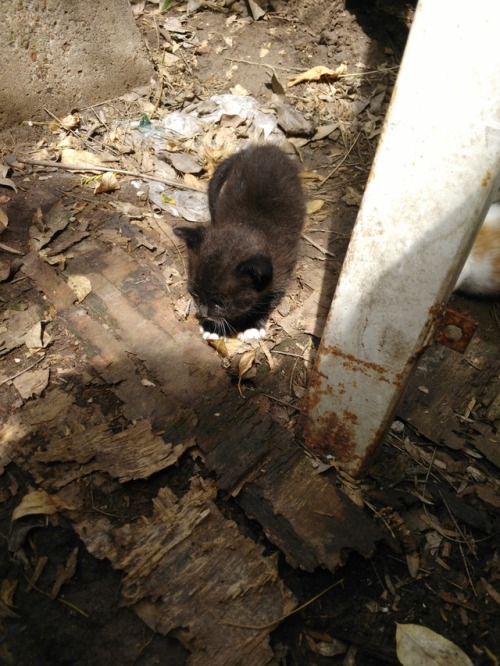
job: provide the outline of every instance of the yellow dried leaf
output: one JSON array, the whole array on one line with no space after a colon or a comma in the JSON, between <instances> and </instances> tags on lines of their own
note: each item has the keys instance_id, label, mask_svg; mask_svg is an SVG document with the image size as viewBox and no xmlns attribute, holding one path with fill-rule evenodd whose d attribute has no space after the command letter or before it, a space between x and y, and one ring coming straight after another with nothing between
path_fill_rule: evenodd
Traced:
<instances>
[{"instance_id":1,"label":"yellow dried leaf","mask_svg":"<svg viewBox=\"0 0 500 666\"><path fill-rule=\"evenodd\" d=\"M290 87L297 85L299 83L307 81L317 81L321 79L327 79L334 80L347 72L347 65L343 63L334 70L332 70L324 66L317 66L302 73L287 82L287 86Z\"/></svg>"},{"instance_id":2,"label":"yellow dried leaf","mask_svg":"<svg viewBox=\"0 0 500 666\"><path fill-rule=\"evenodd\" d=\"M8 225L9 220L7 215L1 208L0 211L0 234L3 232Z\"/></svg>"},{"instance_id":3,"label":"yellow dried leaf","mask_svg":"<svg viewBox=\"0 0 500 666\"><path fill-rule=\"evenodd\" d=\"M38 514L51 515L57 513L60 509L71 508L66 505L55 495L50 495L41 489L30 492L24 496L20 503L14 510L12 516L12 522L28 515L40 515Z\"/></svg>"},{"instance_id":4,"label":"yellow dried leaf","mask_svg":"<svg viewBox=\"0 0 500 666\"><path fill-rule=\"evenodd\" d=\"M92 285L90 281L86 276L80 275L73 275L69 276L67 281L68 285L76 295L76 302L78 303L82 302L85 298L92 290Z\"/></svg>"},{"instance_id":5,"label":"yellow dried leaf","mask_svg":"<svg viewBox=\"0 0 500 666\"><path fill-rule=\"evenodd\" d=\"M397 657L403 666L473 666L472 660L457 646L449 640L424 626L413 624L397 624L396 637Z\"/></svg>"},{"instance_id":6,"label":"yellow dried leaf","mask_svg":"<svg viewBox=\"0 0 500 666\"><path fill-rule=\"evenodd\" d=\"M209 345L215 349L220 355L227 358L229 355L226 344L226 340L223 338L219 338L217 339L209 339L208 341Z\"/></svg>"},{"instance_id":7,"label":"yellow dried leaf","mask_svg":"<svg viewBox=\"0 0 500 666\"><path fill-rule=\"evenodd\" d=\"M317 212L322 208L324 204L324 200L319 199L316 199L308 201L306 208L306 213L307 215L311 215Z\"/></svg>"}]
</instances>

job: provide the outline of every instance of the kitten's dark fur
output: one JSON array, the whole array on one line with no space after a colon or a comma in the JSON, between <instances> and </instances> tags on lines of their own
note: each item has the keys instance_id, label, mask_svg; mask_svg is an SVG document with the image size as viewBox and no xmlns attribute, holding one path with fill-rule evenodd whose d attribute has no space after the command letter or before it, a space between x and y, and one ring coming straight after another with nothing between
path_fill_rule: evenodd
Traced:
<instances>
[{"instance_id":1,"label":"kitten's dark fur","mask_svg":"<svg viewBox=\"0 0 500 666\"><path fill-rule=\"evenodd\" d=\"M264 336L267 317L284 295L288 280L295 264L305 212L304 197L298 170L294 162L278 148L270 144L250 147L231 156L218 165L209 183L209 204L212 226L182 227L174 229L175 233L186 241L188 249L188 288L199 309L204 337L222 337L237 334L244 339Z\"/></svg>"}]
</instances>

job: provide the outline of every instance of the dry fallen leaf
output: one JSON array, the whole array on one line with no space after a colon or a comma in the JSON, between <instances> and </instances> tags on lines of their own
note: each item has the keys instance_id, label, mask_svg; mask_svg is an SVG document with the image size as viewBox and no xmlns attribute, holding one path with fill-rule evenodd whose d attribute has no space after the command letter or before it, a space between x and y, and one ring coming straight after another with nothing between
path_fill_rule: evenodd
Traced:
<instances>
[{"instance_id":1,"label":"dry fallen leaf","mask_svg":"<svg viewBox=\"0 0 500 666\"><path fill-rule=\"evenodd\" d=\"M248 0L248 6L251 14L254 21L256 21L265 16L266 12L265 10L260 7L256 0Z\"/></svg>"},{"instance_id":2,"label":"dry fallen leaf","mask_svg":"<svg viewBox=\"0 0 500 666\"><path fill-rule=\"evenodd\" d=\"M4 604L10 608L14 608L14 595L18 584L17 580L2 579L0 586L0 599Z\"/></svg>"},{"instance_id":3,"label":"dry fallen leaf","mask_svg":"<svg viewBox=\"0 0 500 666\"><path fill-rule=\"evenodd\" d=\"M80 275L73 275L69 276L67 281L68 285L76 295L76 303L81 303L92 290L92 285L90 281L86 276Z\"/></svg>"},{"instance_id":4,"label":"dry fallen leaf","mask_svg":"<svg viewBox=\"0 0 500 666\"><path fill-rule=\"evenodd\" d=\"M78 126L80 122L80 118L78 114L69 114L60 120L54 120L49 123L49 128L51 132L56 132L60 130L60 129L69 130L73 129Z\"/></svg>"},{"instance_id":5,"label":"dry fallen leaf","mask_svg":"<svg viewBox=\"0 0 500 666\"><path fill-rule=\"evenodd\" d=\"M59 499L58 495L50 495L42 489L37 489L26 494L19 505L14 509L11 520L13 522L27 515L51 515L56 513L62 509L70 509L67 505Z\"/></svg>"},{"instance_id":6,"label":"dry fallen leaf","mask_svg":"<svg viewBox=\"0 0 500 666\"><path fill-rule=\"evenodd\" d=\"M306 215L311 215L317 212L322 208L324 204L324 200L318 199L314 199L307 202L306 211Z\"/></svg>"},{"instance_id":7,"label":"dry fallen leaf","mask_svg":"<svg viewBox=\"0 0 500 666\"><path fill-rule=\"evenodd\" d=\"M418 552L414 551L406 554L406 559L409 572L412 578L416 578L418 574L420 567L420 556Z\"/></svg>"},{"instance_id":8,"label":"dry fallen leaf","mask_svg":"<svg viewBox=\"0 0 500 666\"><path fill-rule=\"evenodd\" d=\"M12 188L17 194L17 188L14 182L9 178L0 178L0 186L2 186Z\"/></svg>"},{"instance_id":9,"label":"dry fallen leaf","mask_svg":"<svg viewBox=\"0 0 500 666\"><path fill-rule=\"evenodd\" d=\"M8 225L8 217L6 213L1 209L0 210L0 234L3 232Z\"/></svg>"},{"instance_id":10,"label":"dry fallen leaf","mask_svg":"<svg viewBox=\"0 0 500 666\"><path fill-rule=\"evenodd\" d=\"M94 189L94 194L112 191L120 189L120 185L117 178L115 174L111 172L105 172L102 176L98 181Z\"/></svg>"},{"instance_id":11,"label":"dry fallen leaf","mask_svg":"<svg viewBox=\"0 0 500 666\"><path fill-rule=\"evenodd\" d=\"M84 167L93 166L103 166L103 162L93 153L89 151L78 150L70 148L64 148L61 152L61 162L65 164L70 164L76 166L81 166L83 170L88 170Z\"/></svg>"},{"instance_id":12,"label":"dry fallen leaf","mask_svg":"<svg viewBox=\"0 0 500 666\"><path fill-rule=\"evenodd\" d=\"M259 340L259 344L268 362L271 373L272 371L273 373L276 368L276 363L272 356L270 351L266 344L263 340Z\"/></svg>"},{"instance_id":13,"label":"dry fallen leaf","mask_svg":"<svg viewBox=\"0 0 500 666\"><path fill-rule=\"evenodd\" d=\"M473 666L472 662L464 652L449 640L424 626L413 624L397 624L396 637L397 657L403 666Z\"/></svg>"},{"instance_id":14,"label":"dry fallen leaf","mask_svg":"<svg viewBox=\"0 0 500 666\"><path fill-rule=\"evenodd\" d=\"M321 65L308 70L288 81L287 86L290 87L297 85L299 83L309 81L317 81L323 79L335 80L341 75L345 74L348 68L346 64L342 63L334 70L333 70Z\"/></svg>"},{"instance_id":15,"label":"dry fallen leaf","mask_svg":"<svg viewBox=\"0 0 500 666\"><path fill-rule=\"evenodd\" d=\"M75 547L70 554L65 565L59 564L57 568L56 577L50 596L53 600L57 597L63 584L72 579L76 571L78 552L78 547Z\"/></svg>"},{"instance_id":16,"label":"dry fallen leaf","mask_svg":"<svg viewBox=\"0 0 500 666\"><path fill-rule=\"evenodd\" d=\"M243 353L240 358L238 364L238 389L242 398L243 396L241 390L241 382L244 376L252 367L255 360L256 354L256 350L250 350Z\"/></svg>"},{"instance_id":17,"label":"dry fallen leaf","mask_svg":"<svg viewBox=\"0 0 500 666\"><path fill-rule=\"evenodd\" d=\"M24 400L30 399L33 395L40 396L48 385L50 374L49 368L42 368L40 369L32 370L24 373L13 380L13 383L16 389Z\"/></svg>"}]
</instances>

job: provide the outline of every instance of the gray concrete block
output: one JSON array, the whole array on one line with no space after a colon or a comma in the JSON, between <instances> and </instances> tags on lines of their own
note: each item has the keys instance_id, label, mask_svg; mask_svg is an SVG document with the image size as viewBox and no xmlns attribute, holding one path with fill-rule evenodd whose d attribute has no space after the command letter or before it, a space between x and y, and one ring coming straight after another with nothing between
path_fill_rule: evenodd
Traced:
<instances>
[{"instance_id":1,"label":"gray concrete block","mask_svg":"<svg viewBox=\"0 0 500 666\"><path fill-rule=\"evenodd\" d=\"M2 75L0 79L0 130L41 115L45 107L57 115L64 115L73 109L77 109L119 96L134 88L149 83L153 70L141 41L128 0L0 0L0 59Z\"/></svg>"}]
</instances>

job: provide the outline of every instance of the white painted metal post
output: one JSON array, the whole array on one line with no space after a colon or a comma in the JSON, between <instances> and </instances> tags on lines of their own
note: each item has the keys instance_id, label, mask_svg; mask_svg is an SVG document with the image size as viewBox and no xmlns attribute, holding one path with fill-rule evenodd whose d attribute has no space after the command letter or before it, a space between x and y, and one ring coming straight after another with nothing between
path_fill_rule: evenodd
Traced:
<instances>
[{"instance_id":1,"label":"white painted metal post","mask_svg":"<svg viewBox=\"0 0 500 666\"><path fill-rule=\"evenodd\" d=\"M392 419L413 364L432 333L434 320L447 300L485 214L500 173L500 3L496 0L477 0L474 4L452 0L420 0L386 121L332 305L304 406L304 432L306 444L320 454L333 457L354 475L360 472L370 459Z\"/></svg>"}]
</instances>

